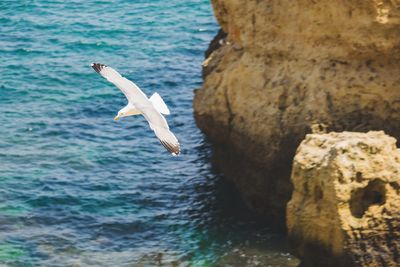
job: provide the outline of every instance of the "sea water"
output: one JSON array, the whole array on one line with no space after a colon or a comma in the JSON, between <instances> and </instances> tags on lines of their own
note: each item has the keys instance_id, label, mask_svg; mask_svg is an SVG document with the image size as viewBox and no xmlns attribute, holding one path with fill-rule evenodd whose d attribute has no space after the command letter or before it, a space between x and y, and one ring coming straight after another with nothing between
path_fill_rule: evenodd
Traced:
<instances>
[{"instance_id":1,"label":"sea water","mask_svg":"<svg viewBox=\"0 0 400 267\"><path fill-rule=\"evenodd\" d=\"M96 1L90 0L0 0L0 264L7 266L273 266L293 266L282 237L256 221L237 199L237 195L210 163L211 149L205 138L195 125L192 109L193 89L201 87L201 65L204 52L218 28L209 2L205 0L146 0L125 1L119 0ZM162 96L172 113L167 119L172 130L181 142L182 155L173 158L161 145L142 116L127 117L116 122L112 119L127 102L121 92L90 68L91 62L100 62L111 66L139 85L148 96L157 91Z\"/></svg>"}]
</instances>

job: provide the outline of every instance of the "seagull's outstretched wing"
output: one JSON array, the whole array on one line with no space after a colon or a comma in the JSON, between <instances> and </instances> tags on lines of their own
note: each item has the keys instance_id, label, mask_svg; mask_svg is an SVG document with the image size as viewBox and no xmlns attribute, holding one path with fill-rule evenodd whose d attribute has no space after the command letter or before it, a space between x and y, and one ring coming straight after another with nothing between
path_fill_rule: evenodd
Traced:
<instances>
[{"instance_id":1,"label":"seagull's outstretched wing","mask_svg":"<svg viewBox=\"0 0 400 267\"><path fill-rule=\"evenodd\" d=\"M163 116L154 106L144 93L134 83L123 77L114 69L103 64L97 63L93 63L92 68L101 75L120 89L124 94L130 103L132 103L142 114L148 122L150 127L155 133L155 134L162 144L171 154L176 155L180 154L180 145L176 137L169 129L168 123Z\"/></svg>"},{"instance_id":2,"label":"seagull's outstretched wing","mask_svg":"<svg viewBox=\"0 0 400 267\"><path fill-rule=\"evenodd\" d=\"M150 127L154 132L157 137L163 146L173 155L178 155L180 152L180 146L179 142L173 133L169 129L167 122L162 114L152 105L142 110L142 114L148 122Z\"/></svg>"},{"instance_id":3,"label":"seagull's outstretched wing","mask_svg":"<svg viewBox=\"0 0 400 267\"><path fill-rule=\"evenodd\" d=\"M120 75L117 71L110 67L103 64L97 63L92 63L91 65L93 69L101 75L120 89L125 95L129 102L134 103L143 99L148 97L140 90L138 86L131 81Z\"/></svg>"}]
</instances>

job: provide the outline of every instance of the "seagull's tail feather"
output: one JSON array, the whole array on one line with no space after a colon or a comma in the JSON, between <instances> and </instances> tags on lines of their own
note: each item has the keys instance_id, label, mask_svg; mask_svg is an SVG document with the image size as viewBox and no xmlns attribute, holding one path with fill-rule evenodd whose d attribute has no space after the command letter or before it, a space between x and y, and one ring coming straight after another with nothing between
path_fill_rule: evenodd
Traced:
<instances>
[{"instance_id":1,"label":"seagull's tail feather","mask_svg":"<svg viewBox=\"0 0 400 267\"><path fill-rule=\"evenodd\" d=\"M172 132L165 128L157 127L152 127L153 131L154 129L155 134L161 143L172 155L176 156L180 154L180 146L179 142L175 136Z\"/></svg>"},{"instance_id":2,"label":"seagull's tail feather","mask_svg":"<svg viewBox=\"0 0 400 267\"><path fill-rule=\"evenodd\" d=\"M158 93L154 93L150 98L149 100L150 100L155 108L161 113L165 115L169 115L170 113L170 112L167 106L161 97Z\"/></svg>"}]
</instances>

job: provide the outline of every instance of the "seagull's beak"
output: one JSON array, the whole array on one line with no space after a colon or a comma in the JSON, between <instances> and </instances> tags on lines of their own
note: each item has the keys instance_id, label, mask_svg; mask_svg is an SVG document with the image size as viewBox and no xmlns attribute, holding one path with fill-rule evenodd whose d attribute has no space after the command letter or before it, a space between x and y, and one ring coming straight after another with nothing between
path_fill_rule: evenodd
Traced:
<instances>
[{"instance_id":1,"label":"seagull's beak","mask_svg":"<svg viewBox=\"0 0 400 267\"><path fill-rule=\"evenodd\" d=\"M118 121L120 118L118 115L114 117L114 121Z\"/></svg>"}]
</instances>

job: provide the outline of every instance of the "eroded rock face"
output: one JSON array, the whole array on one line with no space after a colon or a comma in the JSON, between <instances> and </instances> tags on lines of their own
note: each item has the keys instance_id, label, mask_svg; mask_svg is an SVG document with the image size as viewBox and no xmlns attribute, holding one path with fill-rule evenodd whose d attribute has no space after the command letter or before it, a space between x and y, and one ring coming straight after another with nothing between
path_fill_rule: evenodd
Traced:
<instances>
[{"instance_id":1,"label":"eroded rock face","mask_svg":"<svg viewBox=\"0 0 400 267\"><path fill-rule=\"evenodd\" d=\"M400 266L400 150L396 148L396 140L380 132L358 133L344 132L325 134L309 134L299 147L295 156L291 178L294 186L292 198L287 206L287 224L289 237L295 254L301 258L304 266Z\"/></svg>"},{"instance_id":2,"label":"eroded rock face","mask_svg":"<svg viewBox=\"0 0 400 267\"><path fill-rule=\"evenodd\" d=\"M306 0L212 0L216 17L226 35L218 42L221 46L210 54L204 63L204 84L195 94L194 105L195 117L199 126L220 149L221 161L233 152L243 157L247 161L263 168L262 175L254 174L243 175L241 171L236 171L237 177L233 178L246 201L262 215L284 214L284 208L290 196L291 188L288 174L295 151L313 123L323 123L332 131L356 131L383 130L397 139L400 135L400 1L356 0L337 2L329 0L310 1ZM238 163L222 164L228 171ZM249 186L241 188L244 183Z\"/></svg>"}]
</instances>

